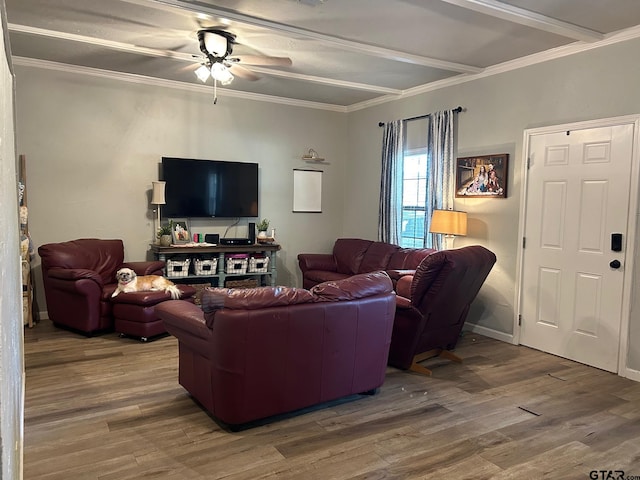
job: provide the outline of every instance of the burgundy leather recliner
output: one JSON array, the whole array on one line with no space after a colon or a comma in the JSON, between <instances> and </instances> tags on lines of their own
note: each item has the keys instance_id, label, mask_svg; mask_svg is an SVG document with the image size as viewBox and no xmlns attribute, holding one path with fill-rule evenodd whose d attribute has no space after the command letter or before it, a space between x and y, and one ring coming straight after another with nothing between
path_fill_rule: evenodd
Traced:
<instances>
[{"instance_id":1,"label":"burgundy leather recliner","mask_svg":"<svg viewBox=\"0 0 640 480\"><path fill-rule=\"evenodd\" d=\"M161 274L165 262L157 261L132 262L124 263L124 246L122 240L79 239L60 243L51 243L40 246L38 250L41 259L44 288L49 319L57 326L64 326L88 335L113 329L114 322L112 312L111 295L117 286L115 274L119 268L126 267L133 269L138 275Z\"/></svg>"},{"instance_id":2,"label":"burgundy leather recliner","mask_svg":"<svg viewBox=\"0 0 640 480\"><path fill-rule=\"evenodd\" d=\"M418 363L438 355L456 361L462 360L450 351L455 348L472 303L496 261L495 254L482 246L474 245L451 250L439 251L428 256L420 264L413 275L405 275L396 282L397 297L395 319L389 357L389 365L402 369L408 369L430 375L431 371Z\"/></svg>"},{"instance_id":3,"label":"burgundy leather recliner","mask_svg":"<svg viewBox=\"0 0 640 480\"><path fill-rule=\"evenodd\" d=\"M384 381L395 308L395 296L390 278L384 271L349 277L341 281L323 283L310 290L287 287L264 287L244 289L210 288L203 293L203 310L183 300L171 300L156 306L156 313L164 320L166 329L179 340L179 383L215 418L233 429L252 422L354 394L370 393L382 385Z\"/></svg>"}]
</instances>

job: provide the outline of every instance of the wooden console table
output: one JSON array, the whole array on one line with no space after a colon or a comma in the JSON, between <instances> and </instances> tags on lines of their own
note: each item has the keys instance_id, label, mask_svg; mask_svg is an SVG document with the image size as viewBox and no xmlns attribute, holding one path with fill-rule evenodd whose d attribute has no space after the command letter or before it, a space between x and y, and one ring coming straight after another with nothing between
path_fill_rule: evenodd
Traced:
<instances>
[{"instance_id":1,"label":"wooden console table","mask_svg":"<svg viewBox=\"0 0 640 480\"><path fill-rule=\"evenodd\" d=\"M225 280L230 278L247 277L258 278L260 284L275 286L277 269L277 251L281 249L279 244L232 245L202 246L175 246L165 247L153 244L151 249L155 257L159 260L166 262L175 256L194 258L205 256L217 257L217 267L215 273L203 275L197 275L190 273L185 276L166 276L172 280L194 280L207 281L213 286L225 287ZM226 271L226 256L239 253L248 254L262 254L269 259L268 271L234 273Z\"/></svg>"}]
</instances>

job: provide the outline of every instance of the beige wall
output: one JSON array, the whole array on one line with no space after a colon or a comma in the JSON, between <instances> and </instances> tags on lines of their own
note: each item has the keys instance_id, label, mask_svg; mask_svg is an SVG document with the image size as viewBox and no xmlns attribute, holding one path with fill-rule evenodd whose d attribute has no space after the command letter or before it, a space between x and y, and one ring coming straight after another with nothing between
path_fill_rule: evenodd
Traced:
<instances>
[{"instance_id":1,"label":"beige wall","mask_svg":"<svg viewBox=\"0 0 640 480\"><path fill-rule=\"evenodd\" d=\"M0 125L0 293L0 376L0 478L9 480L22 478L23 421L24 409L24 359L21 267L19 242L20 238L18 208L17 170L15 148L13 75L8 58L8 41L5 36L6 32L6 15L4 3L0 3L0 110L2 119Z\"/></svg>"},{"instance_id":2,"label":"beige wall","mask_svg":"<svg viewBox=\"0 0 640 480\"><path fill-rule=\"evenodd\" d=\"M28 68L17 67L18 152L26 155L29 174L30 229L35 246L82 237L123 238L127 260L146 259L153 234L154 214L149 205L151 182L158 179L158 165L162 156L169 156L255 162L259 163L260 191L260 217L270 219L282 248L278 260L278 284L301 284L296 256L299 252L326 250L340 233L343 201L346 142L346 118L344 114L220 96L217 105L212 104L210 95ZM293 169L309 167L300 158L310 147L319 152L331 163L323 168L323 213L292 213ZM192 230L201 233L224 233L233 220L193 220ZM229 230L228 237L246 236L248 219L242 219L239 225ZM37 291L40 311L46 309L41 286ZM39 259L35 260L35 276L40 287Z\"/></svg>"},{"instance_id":3,"label":"beige wall","mask_svg":"<svg viewBox=\"0 0 640 480\"><path fill-rule=\"evenodd\" d=\"M153 213L149 209L147 191L157 175L157 162L164 155L260 162L261 186L261 216L270 218L282 244L279 283L301 285L295 256L301 252L328 252L337 236L353 236L375 239L377 234L381 133L377 123L463 105L466 110L458 116L458 154L509 153L510 159L508 199L457 199L456 208L469 212L469 236L457 240L457 246L480 243L494 251L499 260L473 306L469 321L481 330L507 340L512 336L517 277L518 229L521 189L523 132L527 128L630 114L640 113L640 65L637 61L640 40L634 40L345 114L222 97L214 107L207 95L21 67L17 69L18 152L26 154L30 173L30 227L36 245L86 236L124 238L129 260L145 257L152 234ZM298 157L312 147L332 163L324 168L323 214L291 214L292 168L306 166ZM640 321L634 313L630 327L630 367L640 368ZM227 223L217 220L206 227L212 231L224 231ZM246 230L230 230L229 236L241 236Z\"/></svg>"},{"instance_id":4,"label":"beige wall","mask_svg":"<svg viewBox=\"0 0 640 480\"><path fill-rule=\"evenodd\" d=\"M640 49L640 40L634 40L443 89L352 113L349 118L349 151L348 178L358 177L362 180L347 191L346 200L347 209L343 221L343 234L375 237L377 229L377 185L379 181L381 132L377 122L409 117L462 105L466 110L458 116L458 153L462 156L473 154L506 153L510 155L508 199L456 199L455 208L469 212L469 235L456 240L456 245L482 244L496 253L498 261L474 304L468 320L486 333L508 340L513 331L517 275L518 229L521 189L523 132L528 128L601 118L640 113L640 64L637 60ZM631 318L629 334L629 366L640 370L640 319L635 312Z\"/></svg>"}]
</instances>

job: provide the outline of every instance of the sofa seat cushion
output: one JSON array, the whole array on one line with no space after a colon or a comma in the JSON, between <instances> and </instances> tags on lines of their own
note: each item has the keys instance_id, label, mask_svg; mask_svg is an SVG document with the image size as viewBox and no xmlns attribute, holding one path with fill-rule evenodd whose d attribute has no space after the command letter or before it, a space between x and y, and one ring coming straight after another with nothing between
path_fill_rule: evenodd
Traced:
<instances>
[{"instance_id":1,"label":"sofa seat cushion","mask_svg":"<svg viewBox=\"0 0 640 480\"><path fill-rule=\"evenodd\" d=\"M155 305L161 302L167 301L172 299L170 293L163 291L141 291L137 292L121 293L115 297L108 296L110 301L117 304L129 304L143 306L150 306ZM187 299L193 297L197 291L192 285L179 284L177 286L180 291L180 299Z\"/></svg>"}]
</instances>

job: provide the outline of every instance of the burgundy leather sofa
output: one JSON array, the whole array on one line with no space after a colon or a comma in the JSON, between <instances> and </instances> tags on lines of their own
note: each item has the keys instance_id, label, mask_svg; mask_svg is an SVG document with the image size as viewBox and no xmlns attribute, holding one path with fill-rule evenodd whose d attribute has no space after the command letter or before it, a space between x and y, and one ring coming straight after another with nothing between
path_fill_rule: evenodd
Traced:
<instances>
[{"instance_id":1,"label":"burgundy leather sofa","mask_svg":"<svg viewBox=\"0 0 640 480\"><path fill-rule=\"evenodd\" d=\"M408 270L414 271L425 257L437 250L428 248L418 249L402 248L396 245L370 240L351 238L343 238L336 240L331 254L318 254L302 253L298 255L298 261L303 277L303 288L310 288L317 284L322 282L342 279L357 274L381 270L386 271L394 282L398 278Z\"/></svg>"},{"instance_id":2,"label":"burgundy leather sofa","mask_svg":"<svg viewBox=\"0 0 640 480\"><path fill-rule=\"evenodd\" d=\"M156 307L156 312L165 323L166 329L179 340L179 382L213 417L232 429L255 425L257 420L294 411L354 394L373 393L384 381L395 308L395 296L390 278L383 272L374 272L318 285L310 290L286 287L264 287L244 289L210 288L203 293L203 310L180 299L164 302Z\"/></svg>"},{"instance_id":3,"label":"burgundy leather sofa","mask_svg":"<svg viewBox=\"0 0 640 480\"><path fill-rule=\"evenodd\" d=\"M482 246L474 245L451 250L438 251L425 258L413 274L403 276L396 282L396 311L389 357L389 365L402 369L408 369L425 374L432 373L418 362L437 355L456 361L462 360L450 351L455 348L472 303L496 261L495 254Z\"/></svg>"},{"instance_id":4,"label":"burgundy leather sofa","mask_svg":"<svg viewBox=\"0 0 640 480\"><path fill-rule=\"evenodd\" d=\"M138 275L163 274L164 261L124 262L124 246L121 239L79 239L65 242L44 244L38 248L41 261L45 295L49 319L57 326L63 326L90 336L95 333L114 330L113 306L111 295L117 286L115 274L119 268L126 267L133 269ZM134 302L137 297L146 295L146 293L129 293L126 302ZM138 314L144 319L148 317L143 310L144 302L142 298ZM196 290L189 286L184 295L191 296ZM163 296L164 292L157 292L156 297ZM120 302L125 303L124 297Z\"/></svg>"}]
</instances>

